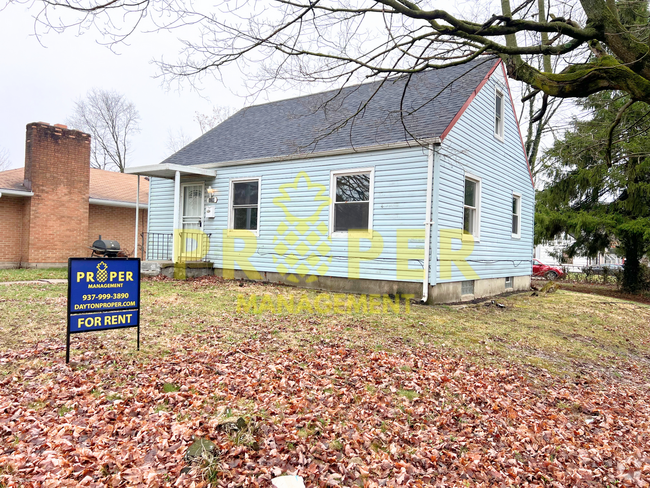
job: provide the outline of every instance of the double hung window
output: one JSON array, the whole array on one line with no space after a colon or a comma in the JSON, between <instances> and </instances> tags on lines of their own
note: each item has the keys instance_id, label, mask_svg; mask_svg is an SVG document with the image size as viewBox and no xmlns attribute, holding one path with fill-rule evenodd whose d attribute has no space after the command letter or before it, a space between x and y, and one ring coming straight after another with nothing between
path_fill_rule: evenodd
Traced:
<instances>
[{"instance_id":1,"label":"double hung window","mask_svg":"<svg viewBox=\"0 0 650 488\"><path fill-rule=\"evenodd\" d=\"M467 235L471 235L477 238L479 237L480 185L480 181L472 178L466 177L465 180L464 203L463 226L463 234Z\"/></svg>"},{"instance_id":2,"label":"double hung window","mask_svg":"<svg viewBox=\"0 0 650 488\"><path fill-rule=\"evenodd\" d=\"M494 131L495 137L500 140L504 140L504 93L497 89L495 97L495 122Z\"/></svg>"},{"instance_id":3,"label":"double hung window","mask_svg":"<svg viewBox=\"0 0 650 488\"><path fill-rule=\"evenodd\" d=\"M331 221L331 234L337 234L346 233L351 230L372 230L372 203L373 181L373 169L347 172L333 172L331 184L332 188Z\"/></svg>"},{"instance_id":4,"label":"double hung window","mask_svg":"<svg viewBox=\"0 0 650 488\"><path fill-rule=\"evenodd\" d=\"M513 194L512 199L512 238L519 238L521 229L521 196L519 195Z\"/></svg>"},{"instance_id":5,"label":"double hung window","mask_svg":"<svg viewBox=\"0 0 650 488\"><path fill-rule=\"evenodd\" d=\"M231 224L229 228L235 230L249 230L257 232L259 220L259 200L260 182L258 178L251 180L231 180L231 207L230 220Z\"/></svg>"}]
</instances>

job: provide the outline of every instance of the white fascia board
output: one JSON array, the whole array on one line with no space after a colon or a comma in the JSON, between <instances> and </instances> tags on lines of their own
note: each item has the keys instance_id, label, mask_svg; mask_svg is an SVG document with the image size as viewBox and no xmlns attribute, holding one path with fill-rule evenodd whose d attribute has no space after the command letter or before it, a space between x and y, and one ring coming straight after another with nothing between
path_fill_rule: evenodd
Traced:
<instances>
[{"instance_id":1,"label":"white fascia board","mask_svg":"<svg viewBox=\"0 0 650 488\"><path fill-rule=\"evenodd\" d=\"M105 206L119 207L128 208L136 208L136 202L129 202L110 200L103 199L89 198L89 204ZM144 209L149 209L147 204L140 203L137 208Z\"/></svg>"},{"instance_id":2,"label":"white fascia board","mask_svg":"<svg viewBox=\"0 0 650 488\"><path fill-rule=\"evenodd\" d=\"M24 191L5 189L0 189L0 196L1 198L3 194L5 195L12 196L31 197L35 194L34 193L29 191Z\"/></svg>"},{"instance_id":3,"label":"white fascia board","mask_svg":"<svg viewBox=\"0 0 650 488\"><path fill-rule=\"evenodd\" d=\"M214 168L264 163L316 158L350 154L376 151L390 149L416 147L421 147L426 150L430 144L441 144L441 140L438 136L417 141L408 141L393 143L359 147L345 148L320 152L304 153L299 153L288 155L241 160L213 163L206 163L193 166L195 168Z\"/></svg>"},{"instance_id":4,"label":"white fascia board","mask_svg":"<svg viewBox=\"0 0 650 488\"><path fill-rule=\"evenodd\" d=\"M195 176L212 178L216 177L216 170L208 169L197 166L188 166L169 163L160 164L134 167L127 167L124 172L128 174L135 174L143 176L147 176L170 179L174 178L177 171L180 172L181 176Z\"/></svg>"}]
</instances>

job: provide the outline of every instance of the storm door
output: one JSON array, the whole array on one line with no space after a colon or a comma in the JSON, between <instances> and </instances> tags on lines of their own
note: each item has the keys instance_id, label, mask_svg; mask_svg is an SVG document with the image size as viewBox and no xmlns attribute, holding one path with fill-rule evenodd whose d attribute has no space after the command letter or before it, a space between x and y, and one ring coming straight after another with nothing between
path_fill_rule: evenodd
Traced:
<instances>
[{"instance_id":1,"label":"storm door","mask_svg":"<svg viewBox=\"0 0 650 488\"><path fill-rule=\"evenodd\" d=\"M181 202L181 227L182 231L181 240L181 252L185 255L191 255L197 251L197 235L202 228L203 224L203 198L204 184L183 184L181 188L182 195Z\"/></svg>"}]
</instances>

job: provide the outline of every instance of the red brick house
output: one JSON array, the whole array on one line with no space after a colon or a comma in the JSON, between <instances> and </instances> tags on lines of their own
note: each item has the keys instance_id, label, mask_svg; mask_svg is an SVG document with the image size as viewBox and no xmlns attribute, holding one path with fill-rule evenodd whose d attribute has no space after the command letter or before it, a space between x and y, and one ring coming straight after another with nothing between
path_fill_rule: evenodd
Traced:
<instances>
[{"instance_id":1,"label":"red brick house","mask_svg":"<svg viewBox=\"0 0 650 488\"><path fill-rule=\"evenodd\" d=\"M117 240L132 256L135 242L136 200L138 176L90 168L90 135L62 126L39 122L27 124L25 167L0 172L0 268L17 267L49 267L67 265L67 258L90 256L89 246L101 233L102 238ZM142 177L140 184L138 233L146 232L149 182Z\"/></svg>"}]
</instances>

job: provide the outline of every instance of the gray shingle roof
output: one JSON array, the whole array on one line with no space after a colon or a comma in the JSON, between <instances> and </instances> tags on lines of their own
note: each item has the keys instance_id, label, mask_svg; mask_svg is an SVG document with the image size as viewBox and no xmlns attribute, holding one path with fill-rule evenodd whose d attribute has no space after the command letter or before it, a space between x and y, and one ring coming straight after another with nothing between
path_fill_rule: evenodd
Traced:
<instances>
[{"instance_id":1,"label":"gray shingle roof","mask_svg":"<svg viewBox=\"0 0 650 488\"><path fill-rule=\"evenodd\" d=\"M481 58L467 64L415 74L409 79L401 111L400 104L408 76L390 78L382 85L379 81L316 94L248 107L238 112L164 161L168 163L191 165L275 157L394 143L440 136L469 97L497 61L495 58ZM403 112L403 124L400 116Z\"/></svg>"}]
</instances>

